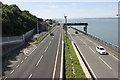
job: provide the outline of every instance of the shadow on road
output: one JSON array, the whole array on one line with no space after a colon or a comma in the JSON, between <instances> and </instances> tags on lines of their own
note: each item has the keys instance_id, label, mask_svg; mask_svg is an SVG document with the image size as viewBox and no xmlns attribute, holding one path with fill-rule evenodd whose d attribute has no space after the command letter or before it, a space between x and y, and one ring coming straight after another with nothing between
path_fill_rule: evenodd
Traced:
<instances>
[{"instance_id":1,"label":"shadow on road","mask_svg":"<svg viewBox=\"0 0 120 80\"><path fill-rule=\"evenodd\" d=\"M4 72L9 71L11 71L13 67L10 65L14 65L13 64L12 62L17 61L17 55L18 57L21 53L23 56L23 52L20 51L23 50L23 49L28 47L29 46L31 45L28 43L33 42L31 38L29 41L28 39L26 43L25 41L25 44L14 50L10 52L3 56L2 57L2 76L5 76L7 74ZM12 47L12 46L11 45L11 47Z\"/></svg>"}]
</instances>

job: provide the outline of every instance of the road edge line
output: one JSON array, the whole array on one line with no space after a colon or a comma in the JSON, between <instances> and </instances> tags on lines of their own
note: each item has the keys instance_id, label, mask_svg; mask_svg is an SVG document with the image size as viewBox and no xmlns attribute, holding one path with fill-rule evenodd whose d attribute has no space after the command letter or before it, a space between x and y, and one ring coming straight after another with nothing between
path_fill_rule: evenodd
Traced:
<instances>
[{"instance_id":1,"label":"road edge line","mask_svg":"<svg viewBox=\"0 0 120 80\"><path fill-rule=\"evenodd\" d=\"M88 65L89 73L91 72L92 79L95 80L93 79L97 80L97 78L90 66L87 61L83 55L83 54L80 49L76 44L73 38L70 36L70 37L74 43L76 47L80 53L80 54L82 57L84 61L85 64L86 62L86 68ZM69 33L68 31L69 35L71 34Z\"/></svg>"},{"instance_id":2,"label":"road edge line","mask_svg":"<svg viewBox=\"0 0 120 80\"><path fill-rule=\"evenodd\" d=\"M64 47L63 34L62 35L62 46L61 59L61 63L60 74L60 78L63 79L63 59Z\"/></svg>"}]
</instances>

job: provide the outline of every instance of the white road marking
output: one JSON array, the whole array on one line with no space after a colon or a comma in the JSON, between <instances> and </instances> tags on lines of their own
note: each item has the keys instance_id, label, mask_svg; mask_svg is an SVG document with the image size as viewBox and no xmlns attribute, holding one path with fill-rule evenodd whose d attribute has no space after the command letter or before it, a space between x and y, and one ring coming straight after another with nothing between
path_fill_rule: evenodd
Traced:
<instances>
[{"instance_id":1,"label":"white road marking","mask_svg":"<svg viewBox=\"0 0 120 80\"><path fill-rule=\"evenodd\" d=\"M43 54L38 61L36 65L37 67L40 62L43 56Z\"/></svg>"},{"instance_id":2,"label":"white road marking","mask_svg":"<svg viewBox=\"0 0 120 80\"><path fill-rule=\"evenodd\" d=\"M99 57L107 66L108 67L111 69L112 69L101 57Z\"/></svg>"},{"instance_id":3,"label":"white road marking","mask_svg":"<svg viewBox=\"0 0 120 80\"><path fill-rule=\"evenodd\" d=\"M23 63L23 61L20 62Z\"/></svg>"},{"instance_id":4,"label":"white road marking","mask_svg":"<svg viewBox=\"0 0 120 80\"><path fill-rule=\"evenodd\" d=\"M6 80L8 78L6 77L3 79Z\"/></svg>"},{"instance_id":5,"label":"white road marking","mask_svg":"<svg viewBox=\"0 0 120 80\"><path fill-rule=\"evenodd\" d=\"M80 40L81 41L87 46L87 44L81 39L77 36Z\"/></svg>"},{"instance_id":6,"label":"white road marking","mask_svg":"<svg viewBox=\"0 0 120 80\"><path fill-rule=\"evenodd\" d=\"M55 62L54 69L53 73L52 80L54 80L55 76L56 69L58 56L60 43L61 33L60 34L59 40L58 44L56 57Z\"/></svg>"},{"instance_id":7,"label":"white road marking","mask_svg":"<svg viewBox=\"0 0 120 80\"><path fill-rule=\"evenodd\" d=\"M96 46L99 46L97 44L90 40L84 36L83 35L84 38L88 40L88 41L92 43Z\"/></svg>"},{"instance_id":8,"label":"white road marking","mask_svg":"<svg viewBox=\"0 0 120 80\"><path fill-rule=\"evenodd\" d=\"M47 46L44 52L46 52L48 48L48 46Z\"/></svg>"},{"instance_id":9,"label":"white road marking","mask_svg":"<svg viewBox=\"0 0 120 80\"><path fill-rule=\"evenodd\" d=\"M20 66L18 65L15 67L18 68Z\"/></svg>"},{"instance_id":10,"label":"white road marking","mask_svg":"<svg viewBox=\"0 0 120 80\"><path fill-rule=\"evenodd\" d=\"M29 56L38 48L35 46L34 50L30 52L32 53L28 54L25 52L23 53L27 56Z\"/></svg>"},{"instance_id":11,"label":"white road marking","mask_svg":"<svg viewBox=\"0 0 120 80\"><path fill-rule=\"evenodd\" d=\"M24 58L27 59L27 57Z\"/></svg>"},{"instance_id":12,"label":"white road marking","mask_svg":"<svg viewBox=\"0 0 120 80\"><path fill-rule=\"evenodd\" d=\"M77 45L72 37L73 36L70 36L76 45L84 59L88 66L93 75L96 79L97 80L97 78L95 74L92 69L88 63L86 59L83 55L83 54L80 49ZM68 33L70 34L69 31Z\"/></svg>"},{"instance_id":13,"label":"white road marking","mask_svg":"<svg viewBox=\"0 0 120 80\"><path fill-rule=\"evenodd\" d=\"M89 48L94 54L95 52L90 46Z\"/></svg>"},{"instance_id":14,"label":"white road marking","mask_svg":"<svg viewBox=\"0 0 120 80\"><path fill-rule=\"evenodd\" d=\"M64 46L63 35L62 38L62 47L61 58L61 62L60 73L60 77L62 80L63 76L63 54Z\"/></svg>"},{"instance_id":15,"label":"white road marking","mask_svg":"<svg viewBox=\"0 0 120 80\"><path fill-rule=\"evenodd\" d=\"M31 73L28 79L29 80L31 80L29 79L33 76L32 75Z\"/></svg>"},{"instance_id":16,"label":"white road marking","mask_svg":"<svg viewBox=\"0 0 120 80\"><path fill-rule=\"evenodd\" d=\"M108 52L112 57L119 61L120 61L120 60L109 52Z\"/></svg>"},{"instance_id":17,"label":"white road marking","mask_svg":"<svg viewBox=\"0 0 120 80\"><path fill-rule=\"evenodd\" d=\"M53 36L52 39L50 40L53 40Z\"/></svg>"},{"instance_id":18,"label":"white road marking","mask_svg":"<svg viewBox=\"0 0 120 80\"><path fill-rule=\"evenodd\" d=\"M11 74L15 71L13 70L9 73Z\"/></svg>"},{"instance_id":19,"label":"white road marking","mask_svg":"<svg viewBox=\"0 0 120 80\"><path fill-rule=\"evenodd\" d=\"M51 42L51 40L49 43L50 46Z\"/></svg>"}]
</instances>

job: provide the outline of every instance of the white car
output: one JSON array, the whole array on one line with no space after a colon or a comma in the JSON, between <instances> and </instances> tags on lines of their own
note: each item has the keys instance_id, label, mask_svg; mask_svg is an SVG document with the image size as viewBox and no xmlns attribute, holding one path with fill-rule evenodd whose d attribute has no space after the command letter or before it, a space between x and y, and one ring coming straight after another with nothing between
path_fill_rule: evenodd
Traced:
<instances>
[{"instance_id":1,"label":"white car","mask_svg":"<svg viewBox=\"0 0 120 80\"><path fill-rule=\"evenodd\" d=\"M104 47L102 46L97 46L96 49L97 52L101 54L107 54L107 53Z\"/></svg>"}]
</instances>

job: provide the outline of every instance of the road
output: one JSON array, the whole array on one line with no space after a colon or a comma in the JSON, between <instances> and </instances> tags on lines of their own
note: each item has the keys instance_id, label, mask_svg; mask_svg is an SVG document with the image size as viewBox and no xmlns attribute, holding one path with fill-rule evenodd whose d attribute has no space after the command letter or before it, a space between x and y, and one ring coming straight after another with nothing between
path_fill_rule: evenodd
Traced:
<instances>
[{"instance_id":1,"label":"road","mask_svg":"<svg viewBox=\"0 0 120 80\"><path fill-rule=\"evenodd\" d=\"M13 79L11 80L18 78L22 79L23 78L27 78L29 80L35 78L41 79L42 78L59 78L61 73L60 74L61 58L62 40L61 29L62 28L58 27L53 31L54 36L52 36L48 35L41 43L37 44L35 49L28 55L24 56L20 59L15 67L7 74L5 78L6 80L9 79Z\"/></svg>"},{"instance_id":2,"label":"road","mask_svg":"<svg viewBox=\"0 0 120 80\"><path fill-rule=\"evenodd\" d=\"M108 80L119 80L117 79L118 77L118 59L111 55L110 51L109 54L110 55L101 55L98 53L97 53L95 49L98 44L93 42L93 41L90 40L81 33L77 34L75 34L75 29L74 31L71 27L70 29L69 27L68 32L71 37L71 38L76 44L80 52L83 56L85 60L86 61L88 66L92 72L94 77L97 79L101 79L102 80L106 78L108 78Z\"/></svg>"}]
</instances>

